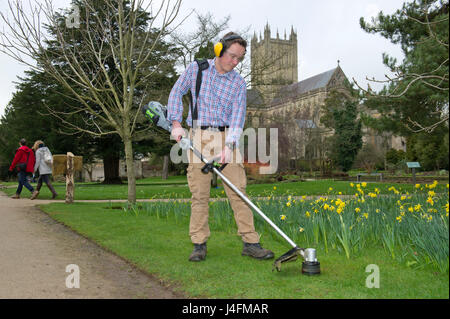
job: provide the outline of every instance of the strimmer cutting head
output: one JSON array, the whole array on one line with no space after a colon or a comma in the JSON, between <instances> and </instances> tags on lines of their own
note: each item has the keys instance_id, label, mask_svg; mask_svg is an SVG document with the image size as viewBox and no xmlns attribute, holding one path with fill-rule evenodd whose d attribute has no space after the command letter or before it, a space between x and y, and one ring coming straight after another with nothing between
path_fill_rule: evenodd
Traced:
<instances>
[{"instance_id":1,"label":"strimmer cutting head","mask_svg":"<svg viewBox=\"0 0 450 319\"><path fill-rule=\"evenodd\" d=\"M304 258L304 262L302 264L302 273L306 275L313 275L320 274L320 264L317 260L316 255L316 250L312 248L305 249L297 247L294 247L274 261L273 267L272 271L276 269L281 272L281 264L287 262L296 261L300 255Z\"/></svg>"},{"instance_id":2,"label":"strimmer cutting head","mask_svg":"<svg viewBox=\"0 0 450 319\"><path fill-rule=\"evenodd\" d=\"M309 248L304 251L304 261L302 264L302 273L306 275L316 275L320 274L320 264L317 260L316 255L316 250L312 248Z\"/></svg>"}]
</instances>

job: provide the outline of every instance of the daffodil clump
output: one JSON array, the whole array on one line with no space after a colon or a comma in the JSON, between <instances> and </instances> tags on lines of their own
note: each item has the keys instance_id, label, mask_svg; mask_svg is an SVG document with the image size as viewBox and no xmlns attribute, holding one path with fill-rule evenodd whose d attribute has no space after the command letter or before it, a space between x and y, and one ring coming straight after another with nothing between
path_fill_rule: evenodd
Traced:
<instances>
[{"instance_id":1,"label":"daffodil clump","mask_svg":"<svg viewBox=\"0 0 450 319\"><path fill-rule=\"evenodd\" d=\"M300 245L307 246L313 246L322 245L326 252L330 249L335 249L344 253L348 257L370 246L379 247L386 250L391 257L409 265L417 265L430 264L444 272L448 272L449 249L449 229L448 225L449 203L448 183L446 193L435 193L438 181L428 184L416 184L412 193L406 192L395 186L388 187L389 194L381 195L378 188L367 191L367 183L349 183L354 190L354 195L342 196L329 187L327 195L307 200L305 196L296 197L289 195L285 200L273 199L259 202L258 206L273 220L278 220L278 226ZM257 226L268 231L270 227L256 217Z\"/></svg>"}]
</instances>

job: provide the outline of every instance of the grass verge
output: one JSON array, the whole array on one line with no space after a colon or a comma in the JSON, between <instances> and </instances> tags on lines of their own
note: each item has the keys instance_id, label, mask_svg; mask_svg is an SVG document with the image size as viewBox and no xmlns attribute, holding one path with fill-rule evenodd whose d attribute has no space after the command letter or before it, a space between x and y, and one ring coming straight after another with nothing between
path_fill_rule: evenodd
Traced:
<instances>
[{"instance_id":1,"label":"grass verge","mask_svg":"<svg viewBox=\"0 0 450 319\"><path fill-rule=\"evenodd\" d=\"M260 261L241 256L242 243L235 230L219 231L215 229L214 218L210 220L212 235L208 243L208 254L205 262L192 263L187 260L192 248L188 234L189 217L186 209L180 209L175 205L159 203L148 212L141 210L123 211L121 204L98 204L78 203L70 205L56 203L40 207L53 218L133 263L140 268L155 275L193 297L214 298L281 298L290 299L313 298L449 298L449 274L440 274L429 269L414 269L398 264L387 256L382 247L366 249L349 260L341 253L331 249L326 255L319 247L318 252L322 275L310 277L301 275L301 261L284 264L281 272L272 272L272 261ZM291 247L267 233L262 233L261 241L264 246L273 250L277 258ZM366 288L366 280L370 273L366 273L366 267L372 263L380 268L380 288ZM176 213L163 217L171 209L175 209Z\"/></svg>"}]
</instances>

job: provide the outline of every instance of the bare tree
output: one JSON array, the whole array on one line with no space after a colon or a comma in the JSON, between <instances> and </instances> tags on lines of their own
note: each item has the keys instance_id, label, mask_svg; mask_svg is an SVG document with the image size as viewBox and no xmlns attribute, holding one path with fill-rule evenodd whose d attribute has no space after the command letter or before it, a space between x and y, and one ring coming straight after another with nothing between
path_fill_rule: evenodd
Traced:
<instances>
[{"instance_id":1,"label":"bare tree","mask_svg":"<svg viewBox=\"0 0 450 319\"><path fill-rule=\"evenodd\" d=\"M206 47L210 42L214 42L218 40L220 36L228 26L230 20L230 16L226 16L223 20L216 22L214 16L209 12L203 15L195 11L194 11L197 21L197 29L190 33L174 32L170 34L171 41L179 48L180 58L180 64L185 68L194 61L194 57L201 47Z\"/></svg>"},{"instance_id":2,"label":"bare tree","mask_svg":"<svg viewBox=\"0 0 450 319\"><path fill-rule=\"evenodd\" d=\"M51 0L29 2L29 8L25 9L21 0L9 0L9 15L0 13L7 29L0 32L0 51L35 70L49 74L65 87L76 99L79 105L65 112L51 112L57 118L76 131L81 131L97 136L112 134L119 134L124 144L128 182L128 203L136 202L136 183L132 144L133 138L137 133L137 124L141 106L146 102L147 94L136 94L137 87L142 88L139 92L146 92L145 88L159 70L159 65L144 69L164 37L174 29L182 0L161 0L157 6L152 1L144 7L144 0L104 0L100 6L98 1L90 0L79 0L73 3L80 3L86 10L82 15L76 4L66 19L55 11ZM83 45L73 46L66 36L81 25L85 31L77 33ZM74 114L83 114L83 118L88 126L80 126L67 119ZM143 27L139 24L143 19L150 21ZM110 67L116 68L117 72L114 79ZM55 36L49 35L49 28ZM108 19L101 19L102 14Z\"/></svg>"}]
</instances>

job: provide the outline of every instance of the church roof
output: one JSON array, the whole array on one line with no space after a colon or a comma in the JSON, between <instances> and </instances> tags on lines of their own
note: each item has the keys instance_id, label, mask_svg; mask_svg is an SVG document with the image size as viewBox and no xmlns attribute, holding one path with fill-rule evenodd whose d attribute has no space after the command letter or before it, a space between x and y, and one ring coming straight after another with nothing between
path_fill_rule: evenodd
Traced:
<instances>
[{"instance_id":1,"label":"church roof","mask_svg":"<svg viewBox=\"0 0 450 319\"><path fill-rule=\"evenodd\" d=\"M311 77L299 82L281 87L279 91L271 102L270 105L276 105L284 102L290 99L295 98L305 93L318 89L325 88L329 83L335 73L339 70L342 72L339 66L335 68ZM264 106L264 101L262 96L258 89L248 89L247 92L247 103L249 107L256 107L256 108Z\"/></svg>"},{"instance_id":2,"label":"church roof","mask_svg":"<svg viewBox=\"0 0 450 319\"><path fill-rule=\"evenodd\" d=\"M338 69L336 68L330 70L306 79L302 81L289 85L282 87L276 97L273 99L272 104L277 104L281 102L286 99L294 98L308 92L318 89L326 87L335 72Z\"/></svg>"},{"instance_id":3,"label":"church roof","mask_svg":"<svg viewBox=\"0 0 450 319\"><path fill-rule=\"evenodd\" d=\"M264 103L261 93L258 90L254 89L248 89L247 92L247 105L250 107L261 107L265 104Z\"/></svg>"}]
</instances>

